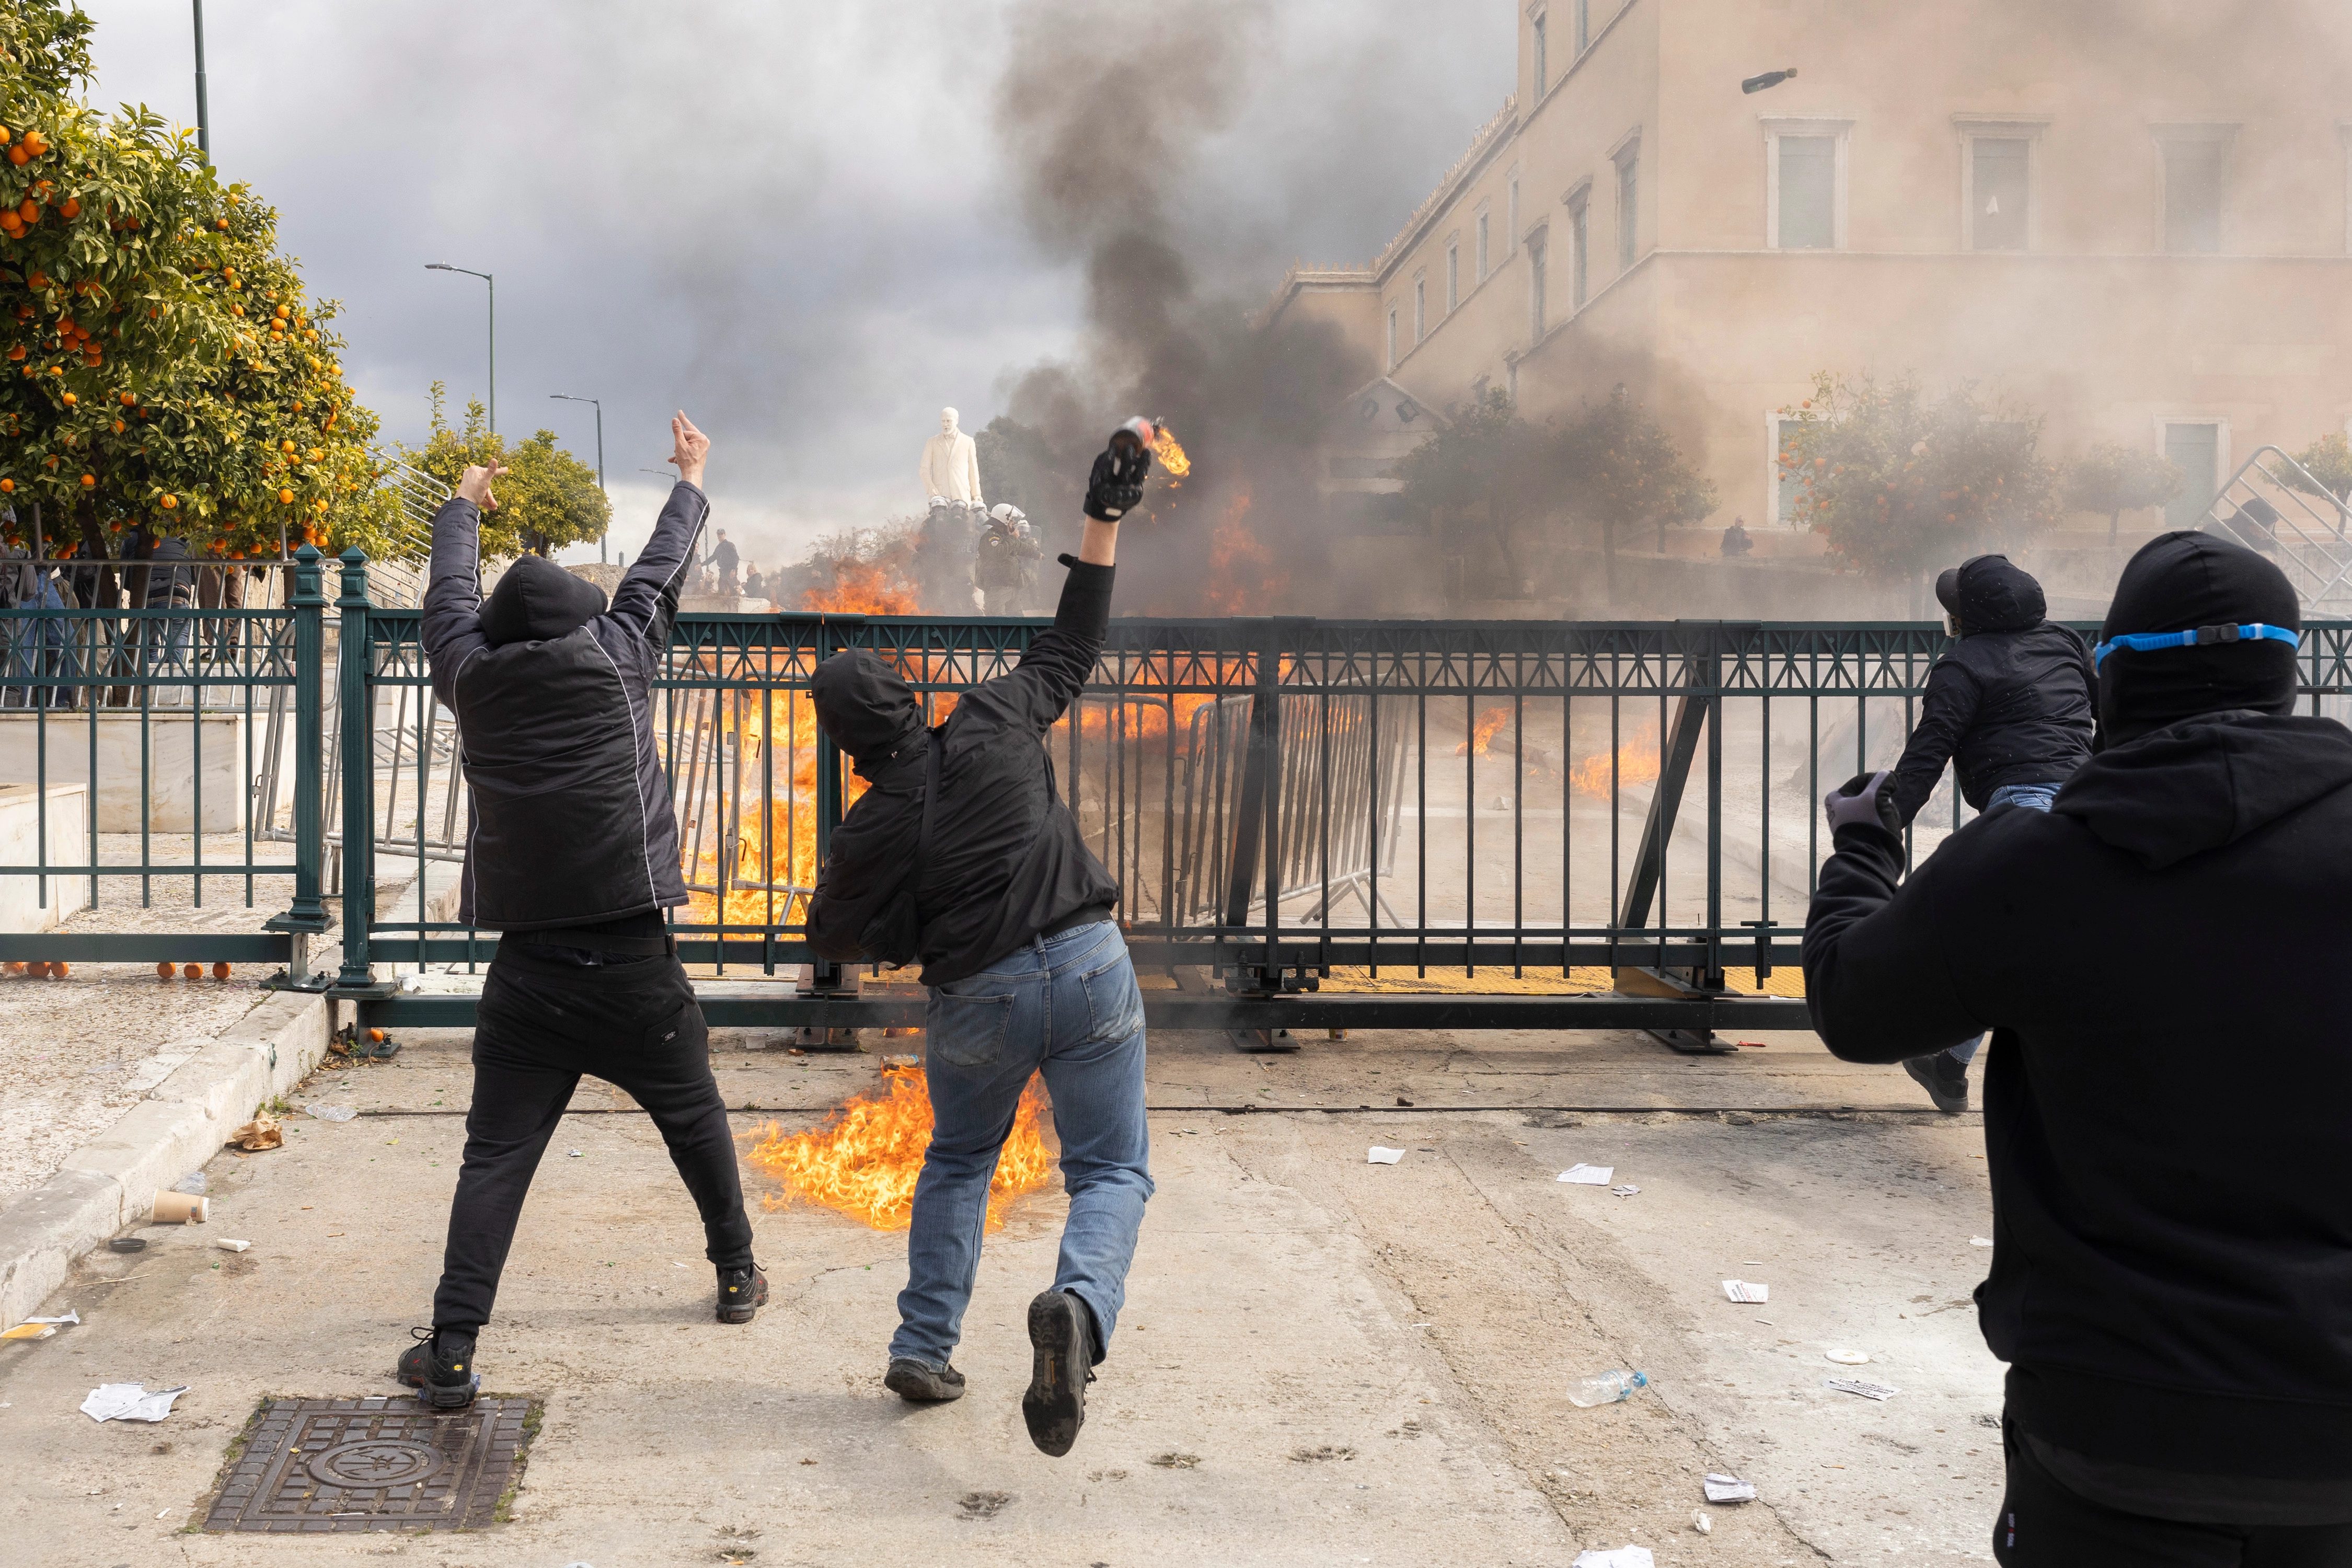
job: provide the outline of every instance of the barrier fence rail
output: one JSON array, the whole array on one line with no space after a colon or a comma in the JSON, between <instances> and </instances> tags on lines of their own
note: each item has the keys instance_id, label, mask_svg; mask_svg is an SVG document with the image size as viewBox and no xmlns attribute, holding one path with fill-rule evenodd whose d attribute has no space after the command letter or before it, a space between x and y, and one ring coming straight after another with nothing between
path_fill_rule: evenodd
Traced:
<instances>
[{"instance_id":1,"label":"barrier fence rail","mask_svg":"<svg viewBox=\"0 0 2352 1568\"><path fill-rule=\"evenodd\" d=\"M1118 621L1081 699L1045 739L1059 791L1121 889L1118 910L1160 1027L1650 1027L1686 1048L1708 1048L1711 1032L1803 1026L1797 942L1825 841L1817 802L1849 773L1893 764L1947 636L1934 624L1352 622L1276 619ZM316 552L305 552L283 609L4 612L11 639L70 632L39 685L135 694L125 718L153 731L157 691L229 692L246 721L237 859L159 855L160 835L84 831L71 858L37 848L0 867L7 886L138 878L288 889L291 901L259 934L51 931L0 937L2 958L299 957L299 938L326 928L320 874L331 829L347 921L336 986L379 1023L467 1024L474 1002L459 981L402 973L479 970L498 938L458 923L450 889L463 842L461 745L433 699L417 610L372 603L370 563L346 555L331 622ZM816 963L804 942L807 901L834 826L864 786L817 730L807 688L818 663L845 647L867 647L903 673L938 721L970 686L1011 668L1045 623L999 619L681 614L654 681L654 727L679 820L690 899L672 924L714 1024L834 1028L919 1024L921 993L903 979ZM2302 692L2315 713L2352 690L2352 621L2311 626L2301 650ZM35 783L56 777L57 725L89 759L89 714L9 713ZM1910 829L1911 854L1925 855L1969 818L1948 777ZM377 911L377 866L396 856L412 889ZM135 753L139 799L156 795L162 751L144 741ZM261 860L255 847L282 840L289 860Z\"/></svg>"}]
</instances>

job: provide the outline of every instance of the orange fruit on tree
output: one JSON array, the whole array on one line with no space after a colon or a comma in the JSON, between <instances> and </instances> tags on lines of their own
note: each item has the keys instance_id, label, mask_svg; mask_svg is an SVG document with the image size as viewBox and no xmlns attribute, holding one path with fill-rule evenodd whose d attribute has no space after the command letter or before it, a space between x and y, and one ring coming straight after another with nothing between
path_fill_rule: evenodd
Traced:
<instances>
[{"instance_id":1,"label":"orange fruit on tree","mask_svg":"<svg viewBox=\"0 0 2352 1568\"><path fill-rule=\"evenodd\" d=\"M8 155L9 161L16 165L21 166L28 162L31 155L24 145L20 144L10 149Z\"/></svg>"},{"instance_id":2,"label":"orange fruit on tree","mask_svg":"<svg viewBox=\"0 0 2352 1568\"><path fill-rule=\"evenodd\" d=\"M93 488L96 482L93 475L85 472L80 478L80 483L85 488Z\"/></svg>"},{"instance_id":3,"label":"orange fruit on tree","mask_svg":"<svg viewBox=\"0 0 2352 1568\"><path fill-rule=\"evenodd\" d=\"M60 214L65 217L70 219L79 216L81 207L77 198L68 197L59 207Z\"/></svg>"},{"instance_id":4,"label":"orange fruit on tree","mask_svg":"<svg viewBox=\"0 0 2352 1568\"><path fill-rule=\"evenodd\" d=\"M0 479L0 493L13 493L16 488L13 479Z\"/></svg>"},{"instance_id":5,"label":"orange fruit on tree","mask_svg":"<svg viewBox=\"0 0 2352 1568\"><path fill-rule=\"evenodd\" d=\"M178 503L175 495L166 494L160 498L160 505L165 510L174 510Z\"/></svg>"},{"instance_id":6,"label":"orange fruit on tree","mask_svg":"<svg viewBox=\"0 0 2352 1568\"><path fill-rule=\"evenodd\" d=\"M289 489L281 489L278 493L278 499L281 504L291 504L295 499L293 491Z\"/></svg>"},{"instance_id":7,"label":"orange fruit on tree","mask_svg":"<svg viewBox=\"0 0 2352 1568\"><path fill-rule=\"evenodd\" d=\"M68 392L62 395L62 400L68 406L74 405L79 402L76 394ZM61 367L52 367L54 374L61 374Z\"/></svg>"},{"instance_id":8,"label":"orange fruit on tree","mask_svg":"<svg viewBox=\"0 0 2352 1568\"><path fill-rule=\"evenodd\" d=\"M134 395L127 390L119 394L119 400L122 405L127 406L134 405L135 401Z\"/></svg>"}]
</instances>

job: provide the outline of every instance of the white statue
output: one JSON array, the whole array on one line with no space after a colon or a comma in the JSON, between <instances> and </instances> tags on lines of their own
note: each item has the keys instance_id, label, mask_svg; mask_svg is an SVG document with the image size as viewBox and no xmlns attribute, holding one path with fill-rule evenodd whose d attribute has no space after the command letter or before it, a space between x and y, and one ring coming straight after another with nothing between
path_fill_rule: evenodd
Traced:
<instances>
[{"instance_id":1,"label":"white statue","mask_svg":"<svg viewBox=\"0 0 2352 1568\"><path fill-rule=\"evenodd\" d=\"M918 475L927 499L940 498L981 509L983 504L974 439L959 428L959 413L953 406L941 409L940 434L927 440Z\"/></svg>"}]
</instances>

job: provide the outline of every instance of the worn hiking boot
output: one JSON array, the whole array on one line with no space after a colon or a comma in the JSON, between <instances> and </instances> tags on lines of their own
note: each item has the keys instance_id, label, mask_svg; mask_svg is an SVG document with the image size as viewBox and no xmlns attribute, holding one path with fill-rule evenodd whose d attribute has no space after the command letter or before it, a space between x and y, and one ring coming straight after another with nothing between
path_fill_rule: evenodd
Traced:
<instances>
[{"instance_id":1,"label":"worn hiking boot","mask_svg":"<svg viewBox=\"0 0 2352 1568\"><path fill-rule=\"evenodd\" d=\"M1907 1059L1902 1064L1906 1071L1927 1090L1932 1101L1939 1110L1954 1113L1967 1110L1969 1107L1968 1065L1951 1057L1948 1051L1939 1051L1929 1057Z\"/></svg>"},{"instance_id":2,"label":"worn hiking boot","mask_svg":"<svg viewBox=\"0 0 2352 1568\"><path fill-rule=\"evenodd\" d=\"M911 1404L941 1404L961 1398L965 1392L965 1375L950 1366L935 1371L921 1362L907 1358L895 1358L890 1362L884 1382L886 1387Z\"/></svg>"},{"instance_id":3,"label":"worn hiking boot","mask_svg":"<svg viewBox=\"0 0 2352 1568\"><path fill-rule=\"evenodd\" d=\"M396 1374L400 1381L419 1390L419 1401L436 1410L465 1409L474 1401L478 1380L473 1367L475 1342L470 1335L438 1333L434 1329L421 1327L411 1330L415 1342L399 1357Z\"/></svg>"},{"instance_id":4,"label":"worn hiking boot","mask_svg":"<svg viewBox=\"0 0 2352 1568\"><path fill-rule=\"evenodd\" d=\"M729 1324L747 1324L752 1321L759 1308L767 1302L769 1291L766 1278L755 1263L740 1269L719 1269L718 1276L717 1321Z\"/></svg>"},{"instance_id":5,"label":"worn hiking boot","mask_svg":"<svg viewBox=\"0 0 2352 1568\"><path fill-rule=\"evenodd\" d=\"M1070 1451L1085 1419L1085 1387L1092 1379L1092 1313L1081 1299L1065 1290L1050 1289L1034 1298L1028 1310L1028 1330L1034 1351L1033 1380L1022 1401L1024 1421L1034 1446L1048 1456L1059 1458Z\"/></svg>"}]
</instances>

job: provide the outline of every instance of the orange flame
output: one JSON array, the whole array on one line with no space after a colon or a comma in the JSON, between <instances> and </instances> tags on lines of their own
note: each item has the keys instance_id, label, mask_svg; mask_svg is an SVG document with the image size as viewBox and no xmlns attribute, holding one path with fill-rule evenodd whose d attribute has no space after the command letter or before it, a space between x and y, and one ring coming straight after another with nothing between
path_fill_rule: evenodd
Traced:
<instances>
[{"instance_id":1,"label":"orange flame","mask_svg":"<svg viewBox=\"0 0 2352 1568\"><path fill-rule=\"evenodd\" d=\"M805 611L855 613L876 615L919 615L919 596L894 563L888 560L862 561L852 558L832 563L835 581L832 587L814 586L803 592L801 607Z\"/></svg>"},{"instance_id":2,"label":"orange flame","mask_svg":"<svg viewBox=\"0 0 2352 1568\"><path fill-rule=\"evenodd\" d=\"M799 1201L832 1209L881 1231L903 1231L910 1226L912 1197L934 1124L924 1071L915 1068L889 1073L887 1093L857 1095L833 1113L815 1130L786 1135L773 1122L751 1136L757 1141L745 1155L751 1163L778 1179L784 1191L762 1199L772 1211ZM1048 1184L1054 1162L1042 1136L1041 1112L1045 1103L1041 1079L1034 1077L1020 1096L1011 1133L1004 1143L990 1188L986 1228L1002 1228L1013 1199Z\"/></svg>"},{"instance_id":3,"label":"orange flame","mask_svg":"<svg viewBox=\"0 0 2352 1568\"><path fill-rule=\"evenodd\" d=\"M1172 480L1181 480L1190 476L1193 465L1189 455L1171 432L1164 425L1158 427L1158 436L1152 449L1161 467Z\"/></svg>"},{"instance_id":4,"label":"orange flame","mask_svg":"<svg viewBox=\"0 0 2352 1568\"><path fill-rule=\"evenodd\" d=\"M1615 782L1620 787L1654 783L1660 774L1661 751L1657 731L1654 726L1622 742L1615 754ZM1610 798L1612 784L1612 754L1606 750L1578 762L1569 771L1570 786L1579 795L1603 800Z\"/></svg>"},{"instance_id":5,"label":"orange flame","mask_svg":"<svg viewBox=\"0 0 2352 1568\"><path fill-rule=\"evenodd\" d=\"M1456 756L1470 754L1486 755L1494 737L1509 721L1511 710L1508 707L1497 707L1486 710L1478 716L1469 739L1457 747Z\"/></svg>"},{"instance_id":6,"label":"orange flame","mask_svg":"<svg viewBox=\"0 0 2352 1568\"><path fill-rule=\"evenodd\" d=\"M1204 593L1207 607L1212 614L1233 616L1259 613L1284 596L1289 582L1288 572L1273 572L1273 554L1248 521L1253 500L1245 487L1236 497L1212 537L1210 582Z\"/></svg>"}]
</instances>

